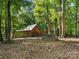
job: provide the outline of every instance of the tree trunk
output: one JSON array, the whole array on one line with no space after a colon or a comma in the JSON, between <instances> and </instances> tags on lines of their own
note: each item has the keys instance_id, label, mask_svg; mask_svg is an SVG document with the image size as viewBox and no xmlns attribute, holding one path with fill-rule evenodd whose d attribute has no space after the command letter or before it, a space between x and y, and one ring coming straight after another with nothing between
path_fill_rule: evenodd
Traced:
<instances>
[{"instance_id":1,"label":"tree trunk","mask_svg":"<svg viewBox=\"0 0 79 59\"><path fill-rule=\"evenodd\" d=\"M61 24L62 28L61 31L62 29L61 35L62 39L65 35L65 0L62 0L62 17Z\"/></svg>"},{"instance_id":2,"label":"tree trunk","mask_svg":"<svg viewBox=\"0 0 79 59\"><path fill-rule=\"evenodd\" d=\"M59 35L59 31L58 26L57 17L55 20L54 18L54 23L55 31L54 32L55 36L58 36Z\"/></svg>"},{"instance_id":3,"label":"tree trunk","mask_svg":"<svg viewBox=\"0 0 79 59\"><path fill-rule=\"evenodd\" d=\"M78 7L77 4L77 0L76 1L76 6L75 17L75 37L77 37L77 11Z\"/></svg>"},{"instance_id":4,"label":"tree trunk","mask_svg":"<svg viewBox=\"0 0 79 59\"><path fill-rule=\"evenodd\" d=\"M11 18L10 11L10 7L11 3L10 5L10 0L8 0L7 5L7 15L6 28L6 32L5 30L6 34L6 40L7 38L6 42L9 43L11 39Z\"/></svg>"},{"instance_id":5,"label":"tree trunk","mask_svg":"<svg viewBox=\"0 0 79 59\"><path fill-rule=\"evenodd\" d=\"M60 25L59 30L59 37L61 37L61 32L62 32L61 28L62 30L61 23L61 15L60 17L59 20L60 18L59 23L59 27ZM60 11L61 9L61 0L60 1Z\"/></svg>"},{"instance_id":6,"label":"tree trunk","mask_svg":"<svg viewBox=\"0 0 79 59\"><path fill-rule=\"evenodd\" d=\"M48 35L52 34L51 33L50 28L50 22L49 20L47 25L48 29Z\"/></svg>"},{"instance_id":7,"label":"tree trunk","mask_svg":"<svg viewBox=\"0 0 79 59\"><path fill-rule=\"evenodd\" d=\"M61 18L60 16L59 27L60 25L59 30L59 37L61 37L61 31L62 33L61 28L62 30L61 23Z\"/></svg>"},{"instance_id":8,"label":"tree trunk","mask_svg":"<svg viewBox=\"0 0 79 59\"><path fill-rule=\"evenodd\" d=\"M1 24L2 16L1 17L2 13L2 8L1 10L2 6L1 8L2 4L0 0L0 41L3 41L2 34L1 28Z\"/></svg>"}]
</instances>

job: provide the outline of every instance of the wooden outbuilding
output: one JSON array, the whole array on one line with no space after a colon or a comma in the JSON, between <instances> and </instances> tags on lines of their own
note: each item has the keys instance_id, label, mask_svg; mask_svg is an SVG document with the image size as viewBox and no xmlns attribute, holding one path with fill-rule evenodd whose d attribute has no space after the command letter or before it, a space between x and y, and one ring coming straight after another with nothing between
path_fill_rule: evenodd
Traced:
<instances>
[{"instance_id":1,"label":"wooden outbuilding","mask_svg":"<svg viewBox=\"0 0 79 59\"><path fill-rule=\"evenodd\" d=\"M41 31L38 25L36 24L32 24L34 25L28 25L27 28L20 30L18 30L15 32L13 37L38 37L42 35Z\"/></svg>"}]
</instances>

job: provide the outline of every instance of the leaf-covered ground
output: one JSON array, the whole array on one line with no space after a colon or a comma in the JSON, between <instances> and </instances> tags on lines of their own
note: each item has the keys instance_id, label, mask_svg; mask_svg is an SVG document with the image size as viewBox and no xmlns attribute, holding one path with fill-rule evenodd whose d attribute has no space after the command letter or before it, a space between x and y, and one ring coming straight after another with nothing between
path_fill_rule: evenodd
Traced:
<instances>
[{"instance_id":1,"label":"leaf-covered ground","mask_svg":"<svg viewBox=\"0 0 79 59\"><path fill-rule=\"evenodd\" d=\"M8 44L4 44L0 43L0 59L79 59L79 43L78 42L76 43L72 42L74 43L70 42L65 42L59 41L47 40L43 39L45 40L22 40L18 41L20 40L14 41L14 43Z\"/></svg>"}]
</instances>

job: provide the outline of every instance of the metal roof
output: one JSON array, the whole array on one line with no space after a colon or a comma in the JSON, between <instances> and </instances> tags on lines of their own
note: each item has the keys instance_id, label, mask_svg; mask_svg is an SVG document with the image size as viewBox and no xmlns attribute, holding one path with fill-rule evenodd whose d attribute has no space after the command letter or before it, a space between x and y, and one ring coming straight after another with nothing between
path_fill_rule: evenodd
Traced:
<instances>
[{"instance_id":1,"label":"metal roof","mask_svg":"<svg viewBox=\"0 0 79 59\"><path fill-rule=\"evenodd\" d=\"M26 26L28 27L23 30L28 30L26 31L31 30L36 26L37 26L37 24L33 24L33 25Z\"/></svg>"},{"instance_id":2,"label":"metal roof","mask_svg":"<svg viewBox=\"0 0 79 59\"><path fill-rule=\"evenodd\" d=\"M28 25L27 28L26 28L19 30L15 30L18 31L31 31L35 26L36 28L37 24L32 24L34 25Z\"/></svg>"}]
</instances>

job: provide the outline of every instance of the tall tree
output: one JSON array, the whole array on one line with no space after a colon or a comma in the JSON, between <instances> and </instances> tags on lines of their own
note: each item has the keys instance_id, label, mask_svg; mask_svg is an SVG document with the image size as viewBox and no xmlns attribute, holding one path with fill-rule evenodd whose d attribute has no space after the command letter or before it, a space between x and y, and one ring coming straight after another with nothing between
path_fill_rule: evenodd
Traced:
<instances>
[{"instance_id":1,"label":"tall tree","mask_svg":"<svg viewBox=\"0 0 79 59\"><path fill-rule=\"evenodd\" d=\"M2 0L0 0L0 41L3 41L2 35L1 26L2 14Z\"/></svg>"},{"instance_id":2,"label":"tall tree","mask_svg":"<svg viewBox=\"0 0 79 59\"><path fill-rule=\"evenodd\" d=\"M62 0L62 19L61 17L62 21L61 19L61 26L62 28L61 31L62 29L61 36L62 37L66 36L65 35L65 0Z\"/></svg>"},{"instance_id":3,"label":"tall tree","mask_svg":"<svg viewBox=\"0 0 79 59\"><path fill-rule=\"evenodd\" d=\"M77 18L77 14L78 10L77 12L78 8L78 2L77 4L78 0L75 0L75 35L77 38L77 20L78 22Z\"/></svg>"},{"instance_id":4,"label":"tall tree","mask_svg":"<svg viewBox=\"0 0 79 59\"><path fill-rule=\"evenodd\" d=\"M11 4L10 0L7 0L7 11L6 9L7 13L7 17L6 21L7 19L6 24L6 29L5 27L6 31L5 30L6 34L5 33L6 37L7 40L6 41L7 43L10 42L11 38L11 21L10 8Z\"/></svg>"},{"instance_id":5,"label":"tall tree","mask_svg":"<svg viewBox=\"0 0 79 59\"><path fill-rule=\"evenodd\" d=\"M50 17L49 19L50 14L48 5L49 1L47 0L45 0L46 10L46 16L47 14L46 18L48 30L48 35L52 34L51 33L50 26Z\"/></svg>"},{"instance_id":6,"label":"tall tree","mask_svg":"<svg viewBox=\"0 0 79 59\"><path fill-rule=\"evenodd\" d=\"M61 37L61 16L58 18L60 19L59 22L59 37ZM59 5L61 11L61 0L59 0Z\"/></svg>"}]
</instances>

